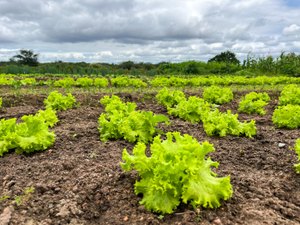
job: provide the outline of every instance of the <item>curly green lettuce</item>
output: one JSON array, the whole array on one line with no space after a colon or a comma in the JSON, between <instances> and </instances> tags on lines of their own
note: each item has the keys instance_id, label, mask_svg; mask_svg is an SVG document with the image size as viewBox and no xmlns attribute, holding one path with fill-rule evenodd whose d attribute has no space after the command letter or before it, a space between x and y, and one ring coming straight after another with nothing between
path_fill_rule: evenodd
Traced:
<instances>
[{"instance_id":1,"label":"curly green lettuce","mask_svg":"<svg viewBox=\"0 0 300 225\"><path fill-rule=\"evenodd\" d=\"M55 136L54 132L49 131L49 127L48 126L42 118L37 116L32 115L28 115L30 116L22 117L23 122L16 125L15 134L15 139L14 141L16 145L16 152L19 153L24 153L22 152L30 153L36 151L46 150L49 147L53 144L55 140Z\"/></svg>"},{"instance_id":2,"label":"curly green lettuce","mask_svg":"<svg viewBox=\"0 0 300 225\"><path fill-rule=\"evenodd\" d=\"M195 96L190 96L187 100L183 100L179 102L176 106L172 108L168 108L168 113L172 115L176 116L180 118L191 122L192 123L197 123L203 120L205 116L211 109L211 105L203 99Z\"/></svg>"},{"instance_id":3,"label":"curly green lettuce","mask_svg":"<svg viewBox=\"0 0 300 225\"><path fill-rule=\"evenodd\" d=\"M177 105L182 101L185 101L186 99L184 92L183 92L179 90L172 90L167 88L163 88L157 93L156 98L159 104L160 104L168 108L173 107Z\"/></svg>"},{"instance_id":4,"label":"curly green lettuce","mask_svg":"<svg viewBox=\"0 0 300 225\"><path fill-rule=\"evenodd\" d=\"M240 112L244 112L248 114L253 114L257 113L259 115L265 115L266 113L265 109L264 108L268 103L270 101L270 97L269 96L266 92L260 93L254 92L250 92L243 97L239 103L239 106L238 111Z\"/></svg>"},{"instance_id":5,"label":"curly green lettuce","mask_svg":"<svg viewBox=\"0 0 300 225\"><path fill-rule=\"evenodd\" d=\"M295 105L287 104L289 105L279 106L274 110L272 117L272 121L274 125L278 128L283 128L296 129L300 127L300 115L299 113L300 109L300 105Z\"/></svg>"},{"instance_id":6,"label":"curly green lettuce","mask_svg":"<svg viewBox=\"0 0 300 225\"><path fill-rule=\"evenodd\" d=\"M230 110L227 110L226 114L221 112L217 109L208 113L207 113L203 120L203 126L205 131L208 136L218 136L222 137L228 135L241 136L243 135L247 137L251 137L255 135L257 130L256 127L254 119L249 122L240 122L238 119L238 114L232 114Z\"/></svg>"},{"instance_id":7,"label":"curly green lettuce","mask_svg":"<svg viewBox=\"0 0 300 225\"><path fill-rule=\"evenodd\" d=\"M129 102L124 103L119 97L113 95L112 97L104 96L99 102L105 106L105 113L101 114L98 120L98 129L100 133L100 141L106 141L110 139L120 139L122 138L128 141L133 143L139 141L147 143L153 139L154 134L160 131L155 127L161 122L168 122L169 120L166 116L153 114L153 112L145 111L135 110L137 104Z\"/></svg>"},{"instance_id":8,"label":"curly green lettuce","mask_svg":"<svg viewBox=\"0 0 300 225\"><path fill-rule=\"evenodd\" d=\"M74 96L72 94L68 93L67 95L63 95L57 91L53 91L48 95L47 99L44 100L44 103L46 108L50 108L54 110L66 110L74 107L76 100Z\"/></svg>"},{"instance_id":9,"label":"curly green lettuce","mask_svg":"<svg viewBox=\"0 0 300 225\"><path fill-rule=\"evenodd\" d=\"M182 135L178 132L168 133L166 140L161 140L159 135L155 137L153 143L150 147L151 157L145 155L146 145L140 142L134 147L132 156L125 149L123 150L121 167L125 171L136 170L140 176L140 180L135 183L134 188L136 194L143 194L143 199L139 202L144 205L146 209L163 214L172 213L181 202L185 203L189 203L194 207L201 206L211 208L216 208L220 206L222 200L226 200L231 197L233 192L229 176L223 177L217 177L217 174L212 171L211 167L218 167L218 162L214 162L205 155L215 150L212 144L205 141L201 145L194 137L187 135Z\"/></svg>"},{"instance_id":10,"label":"curly green lettuce","mask_svg":"<svg viewBox=\"0 0 300 225\"><path fill-rule=\"evenodd\" d=\"M16 120L16 118L11 118L13 119L1 119L0 122L0 156L4 156L2 155L7 152L11 149L15 148L14 140L15 138Z\"/></svg>"},{"instance_id":11,"label":"curly green lettuce","mask_svg":"<svg viewBox=\"0 0 300 225\"><path fill-rule=\"evenodd\" d=\"M227 103L233 100L233 93L231 89L230 88L215 86L214 85L204 89L203 94L203 99L208 102L211 103L218 104L222 104Z\"/></svg>"}]
</instances>

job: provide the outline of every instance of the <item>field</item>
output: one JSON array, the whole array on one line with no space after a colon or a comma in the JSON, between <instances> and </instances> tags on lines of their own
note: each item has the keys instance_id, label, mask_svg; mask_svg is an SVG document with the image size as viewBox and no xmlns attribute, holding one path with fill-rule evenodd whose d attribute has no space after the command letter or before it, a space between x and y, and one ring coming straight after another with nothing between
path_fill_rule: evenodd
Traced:
<instances>
[{"instance_id":1,"label":"field","mask_svg":"<svg viewBox=\"0 0 300 225\"><path fill-rule=\"evenodd\" d=\"M228 135L224 137L207 136L201 123L194 124L168 114L166 108L158 103L155 97L158 89L106 89L83 90L79 88L69 89L79 104L74 108L58 112L59 123L52 128L57 136L54 145L46 150L29 154L18 154L11 152L0 158L1 171L0 176L0 224L25 224L30 225L41 224L45 225L56 224L157 224L285 224L300 224L300 177L292 167L297 161L297 156L293 149L296 139L300 137L299 129L276 128L272 122L272 114L278 104L280 89L272 87L266 91L271 99L266 108L266 114L262 116L239 113L239 121L255 119L258 133L251 138ZM147 210L139 202L143 196L134 194L134 184L138 177L137 172L124 172L121 168L122 152L125 147L130 153L135 145L121 139L104 142L100 141L98 127L98 118L105 108L99 102L100 97L113 92L124 101L136 102L138 110L149 110L157 114L167 115L171 121L170 125L160 124L159 127L163 132L176 131L194 136L200 143L207 140L214 145L216 151L208 155L221 164L215 170L220 177L230 175L233 192L232 197L215 210L199 207L195 209L189 205L181 203L174 213L162 216ZM14 90L6 86L1 89L3 104L1 111L1 118L20 118L24 115L33 114L44 107L43 102L49 92L47 87L33 87ZM250 92L252 87L234 89L234 100L219 107L220 111L225 112L228 108L234 113L238 113L238 104L241 97ZM187 96L202 96L202 88L183 88Z\"/></svg>"}]
</instances>

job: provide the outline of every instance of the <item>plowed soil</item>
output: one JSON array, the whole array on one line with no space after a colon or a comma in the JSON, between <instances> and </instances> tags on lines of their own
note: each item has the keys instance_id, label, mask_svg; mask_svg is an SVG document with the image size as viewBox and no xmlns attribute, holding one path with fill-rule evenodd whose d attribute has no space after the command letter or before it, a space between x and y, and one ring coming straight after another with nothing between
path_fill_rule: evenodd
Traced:
<instances>
[{"instance_id":1,"label":"plowed soil","mask_svg":"<svg viewBox=\"0 0 300 225\"><path fill-rule=\"evenodd\" d=\"M139 178L135 172L124 173L120 167L122 150L126 148L130 151L134 145L122 140L114 140L104 143L99 140L99 136L97 120L103 109L98 101L104 94L80 94L76 95L79 105L73 109L58 113L60 121L53 129L56 134L55 144L47 150L29 155L17 155L14 151L4 155L0 160L0 224L32 225L69 224L75 225L118 224L211 224L219 225L224 224L286 224L293 225L300 224L300 176L295 173L293 166L296 161L296 153L291 149L300 135L299 130L276 129L272 124L271 117L277 103L278 93L270 93L272 100L267 108L268 114L263 116L240 114L240 120L246 120L255 119L257 124L257 136L251 138L227 136L222 138L216 137L208 137L205 133L201 124L193 124L170 116L172 122L170 126L160 125L163 131L178 131L192 135L200 142L207 140L214 144L216 151L208 155L215 161L221 163L216 171L219 176L230 175L234 193L231 199L222 203L222 207L215 209L194 208L184 204L180 205L174 214L162 216L148 211L138 203L142 196L136 196L133 189L134 181ZM22 115L34 113L38 110L43 108L43 99L47 96L40 94L17 97L8 95L4 99L1 118L21 117ZM139 109L150 110L156 113L162 113L167 115L165 108L157 104L153 94L119 94L124 100L137 102ZM222 111L230 108L233 112L237 112L238 100L244 93L235 93L235 101L220 107ZM28 187L34 187L34 192L26 195L23 191ZM17 196L21 196L22 201L17 204L15 200Z\"/></svg>"}]
</instances>

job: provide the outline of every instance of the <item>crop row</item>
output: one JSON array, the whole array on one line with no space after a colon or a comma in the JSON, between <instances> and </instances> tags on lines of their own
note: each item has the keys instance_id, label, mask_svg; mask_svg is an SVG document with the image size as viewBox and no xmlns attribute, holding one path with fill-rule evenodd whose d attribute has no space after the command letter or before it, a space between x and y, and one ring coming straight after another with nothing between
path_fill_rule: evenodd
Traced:
<instances>
[{"instance_id":1,"label":"crop row","mask_svg":"<svg viewBox=\"0 0 300 225\"><path fill-rule=\"evenodd\" d=\"M279 76L273 77L262 76L254 77L232 76L223 76L225 77L213 76L184 77L174 76L162 76L150 78L146 77L141 78L120 76L118 77L98 77L94 78L88 77L80 77L76 79L69 77L59 79L47 78L40 78L28 77L24 78L15 76L11 77L7 75L2 75L0 78L0 86L13 86L17 87L22 86L41 86L43 85L68 88L69 87L96 87L100 88L109 87L133 87L137 88L154 87L196 87L216 85L224 86L237 85L253 85L257 86L264 85L293 84L300 84L300 78L294 77Z\"/></svg>"}]
</instances>

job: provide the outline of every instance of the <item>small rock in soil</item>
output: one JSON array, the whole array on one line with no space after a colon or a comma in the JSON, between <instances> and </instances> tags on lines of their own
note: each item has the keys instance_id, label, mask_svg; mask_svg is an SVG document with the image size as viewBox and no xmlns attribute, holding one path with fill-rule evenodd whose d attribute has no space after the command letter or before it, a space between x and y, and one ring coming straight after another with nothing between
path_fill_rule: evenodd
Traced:
<instances>
[{"instance_id":1,"label":"small rock in soil","mask_svg":"<svg viewBox=\"0 0 300 225\"><path fill-rule=\"evenodd\" d=\"M284 143L279 143L278 146L280 148L282 148L286 146L286 144Z\"/></svg>"},{"instance_id":2,"label":"small rock in soil","mask_svg":"<svg viewBox=\"0 0 300 225\"><path fill-rule=\"evenodd\" d=\"M12 215L12 214L14 210L12 207L6 207L3 211L1 215L0 216L0 225L8 225L11 219Z\"/></svg>"}]
</instances>

